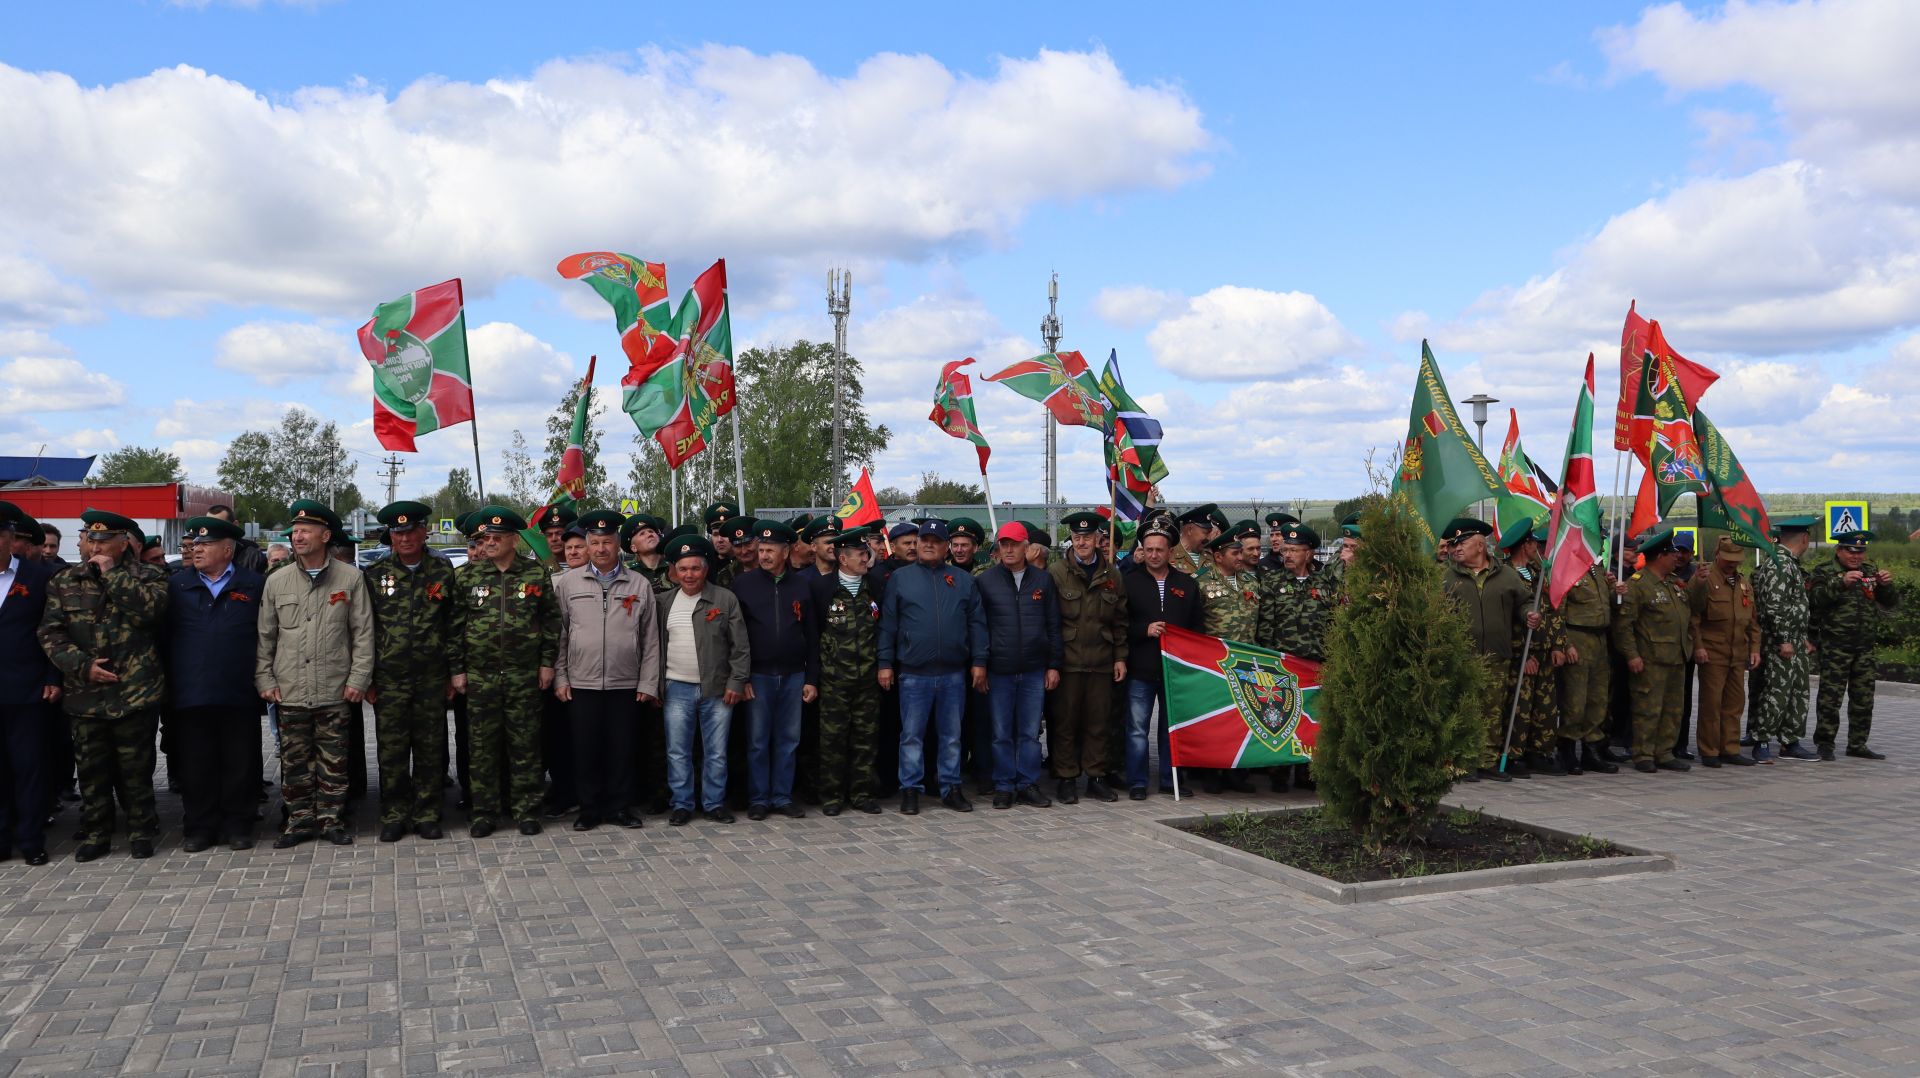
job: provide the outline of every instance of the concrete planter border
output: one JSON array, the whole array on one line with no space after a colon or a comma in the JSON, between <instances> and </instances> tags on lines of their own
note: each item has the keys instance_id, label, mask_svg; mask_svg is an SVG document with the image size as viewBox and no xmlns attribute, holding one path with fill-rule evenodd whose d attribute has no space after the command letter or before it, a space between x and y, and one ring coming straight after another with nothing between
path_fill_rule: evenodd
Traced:
<instances>
[{"instance_id":1,"label":"concrete planter border","mask_svg":"<svg viewBox=\"0 0 1920 1078\"><path fill-rule=\"evenodd\" d=\"M1513 885L1672 871L1679 864L1672 854L1613 843L1625 856L1512 866L1426 876L1345 884L1190 833L1182 828L1207 820L1208 814L1155 819L1138 825L1144 833L1156 840L1223 864L1253 873L1329 903L1348 904ZM1465 809L1544 838L1573 842L1584 836L1485 812L1481 809ZM1253 815L1273 816L1321 807L1315 804L1256 811ZM1461 810L1465 807L1443 803L1442 811Z\"/></svg>"}]
</instances>

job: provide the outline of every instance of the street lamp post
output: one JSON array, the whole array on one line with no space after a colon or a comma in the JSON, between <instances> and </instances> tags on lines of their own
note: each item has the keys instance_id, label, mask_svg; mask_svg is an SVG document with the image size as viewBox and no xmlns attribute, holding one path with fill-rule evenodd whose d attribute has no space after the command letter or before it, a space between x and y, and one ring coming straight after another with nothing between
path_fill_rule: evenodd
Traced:
<instances>
[{"instance_id":1,"label":"street lamp post","mask_svg":"<svg viewBox=\"0 0 1920 1078\"><path fill-rule=\"evenodd\" d=\"M1485 452L1485 427L1489 417L1489 406L1500 402L1484 392L1479 392L1461 402L1472 406L1472 417L1477 429L1478 446L1484 458ZM1486 519L1486 504L1484 498L1479 504L1478 512L1482 520Z\"/></svg>"}]
</instances>

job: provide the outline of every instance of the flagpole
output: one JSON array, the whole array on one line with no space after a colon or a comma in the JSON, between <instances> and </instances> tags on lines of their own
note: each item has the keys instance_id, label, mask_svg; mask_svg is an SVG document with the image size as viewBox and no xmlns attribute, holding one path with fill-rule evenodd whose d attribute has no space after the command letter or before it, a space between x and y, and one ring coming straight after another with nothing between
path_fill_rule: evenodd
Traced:
<instances>
[{"instance_id":1,"label":"flagpole","mask_svg":"<svg viewBox=\"0 0 1920 1078\"><path fill-rule=\"evenodd\" d=\"M477 401L474 407L469 410L473 413L469 420L475 456L475 481L481 503L487 505L481 463L481 455L477 429ZM460 288L462 345L463 353L469 357L468 370L468 388L470 401L474 400L471 383L471 350L467 339L464 315L464 298L463 287L456 285Z\"/></svg>"},{"instance_id":2,"label":"flagpole","mask_svg":"<svg viewBox=\"0 0 1920 1078\"><path fill-rule=\"evenodd\" d=\"M1525 671L1535 630L1530 623L1525 636L1516 674L1516 685L1510 710L1498 768L1501 773L1505 773L1519 704L1528 676ZM1529 617L1529 621L1538 614L1545 575L1543 563L1535 563L1535 584Z\"/></svg>"},{"instance_id":3,"label":"flagpole","mask_svg":"<svg viewBox=\"0 0 1920 1078\"><path fill-rule=\"evenodd\" d=\"M747 503L745 499L742 457L742 446L738 419L739 413L736 398L736 406L729 411L732 427L735 469L736 477L736 496L742 512L746 511Z\"/></svg>"},{"instance_id":4,"label":"flagpole","mask_svg":"<svg viewBox=\"0 0 1920 1078\"><path fill-rule=\"evenodd\" d=\"M679 493L677 475L677 470L670 466L669 470L670 476L670 513L672 518L669 527L677 527L680 522Z\"/></svg>"},{"instance_id":5,"label":"flagpole","mask_svg":"<svg viewBox=\"0 0 1920 1078\"><path fill-rule=\"evenodd\" d=\"M994 501L991 491L990 481L988 477L987 470L983 467L981 471L986 502L986 507L989 514L990 533L998 531L997 519L994 508Z\"/></svg>"}]
</instances>

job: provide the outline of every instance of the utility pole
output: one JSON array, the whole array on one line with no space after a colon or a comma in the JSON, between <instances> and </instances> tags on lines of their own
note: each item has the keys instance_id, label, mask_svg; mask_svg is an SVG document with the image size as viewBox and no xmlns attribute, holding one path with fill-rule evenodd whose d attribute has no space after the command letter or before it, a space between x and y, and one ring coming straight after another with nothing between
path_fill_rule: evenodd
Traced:
<instances>
[{"instance_id":1,"label":"utility pole","mask_svg":"<svg viewBox=\"0 0 1920 1078\"><path fill-rule=\"evenodd\" d=\"M846 327L850 309L851 274L849 270L830 268L827 308L834 322L834 344L831 470L832 476L830 509L837 509L846 497L844 413L844 385L846 342Z\"/></svg>"},{"instance_id":2,"label":"utility pole","mask_svg":"<svg viewBox=\"0 0 1920 1078\"><path fill-rule=\"evenodd\" d=\"M375 473L380 477L386 479L388 490L387 501L389 505L397 499L397 483L399 475L405 470L404 464L396 454L391 454L380 462L387 465L387 471Z\"/></svg>"},{"instance_id":3,"label":"utility pole","mask_svg":"<svg viewBox=\"0 0 1920 1078\"><path fill-rule=\"evenodd\" d=\"M1049 546L1058 529L1057 422L1049 410L1045 414L1045 470L1044 493L1046 504L1046 522L1049 532ZM1051 276L1048 288L1049 311L1042 321L1040 330L1049 353L1055 353L1062 334L1062 325L1057 315L1058 275L1056 271Z\"/></svg>"}]
</instances>

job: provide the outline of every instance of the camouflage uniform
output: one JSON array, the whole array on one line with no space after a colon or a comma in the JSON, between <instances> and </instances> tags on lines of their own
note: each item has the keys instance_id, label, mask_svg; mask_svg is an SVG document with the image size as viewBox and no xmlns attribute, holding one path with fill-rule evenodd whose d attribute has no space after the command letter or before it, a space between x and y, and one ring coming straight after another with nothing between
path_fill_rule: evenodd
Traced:
<instances>
[{"instance_id":1,"label":"camouflage uniform","mask_svg":"<svg viewBox=\"0 0 1920 1078\"><path fill-rule=\"evenodd\" d=\"M1514 658L1509 668L1506 686L1506 700L1511 708L1516 688L1520 688L1519 707L1514 719L1510 754L1531 757L1552 756L1560 718L1551 653L1565 651L1568 645L1565 618L1543 601L1540 607L1542 626L1533 632L1530 648L1526 648L1527 657L1537 662L1537 672L1531 676L1524 676L1520 656L1526 644L1526 629L1521 625L1513 634L1512 646ZM1514 568L1530 589L1534 586L1538 565Z\"/></svg>"},{"instance_id":2,"label":"camouflage uniform","mask_svg":"<svg viewBox=\"0 0 1920 1078\"><path fill-rule=\"evenodd\" d=\"M62 674L64 696L61 705L71 722L81 798L79 844L108 844L113 831L116 795L126 813L130 838L152 842L159 832L153 785L156 710L164 697L164 677L155 637L167 600L168 584L161 569L128 558L109 572L98 575L87 561L61 570L48 582L45 608L37 634L43 649ZM94 658L109 657L120 682L98 685L87 678Z\"/></svg>"},{"instance_id":3,"label":"camouflage uniform","mask_svg":"<svg viewBox=\"0 0 1920 1078\"><path fill-rule=\"evenodd\" d=\"M1613 586L1604 566L1596 563L1570 588L1557 611L1568 643L1577 654L1577 660L1560 668L1562 735L1573 743L1603 744L1607 739L1607 720L1612 673L1608 637L1613 611Z\"/></svg>"},{"instance_id":4,"label":"camouflage uniform","mask_svg":"<svg viewBox=\"0 0 1920 1078\"><path fill-rule=\"evenodd\" d=\"M1880 624L1899 603L1895 584L1875 584L1870 578L1878 569L1864 561L1861 570L1870 579L1851 585L1844 582L1844 570L1836 560L1829 560L1811 571L1809 583L1810 620L1816 648L1815 659L1820 679L1816 702L1815 744L1830 750L1838 734L1843 696L1847 705L1847 750L1864 750L1870 734L1877 672L1874 653Z\"/></svg>"},{"instance_id":5,"label":"camouflage uniform","mask_svg":"<svg viewBox=\"0 0 1920 1078\"><path fill-rule=\"evenodd\" d=\"M503 753L508 759L512 805L503 806L491 781L477 781L469 791L472 821L494 823L503 811L519 822L538 819L544 769L540 738L543 693L538 684L538 669L553 667L557 659L559 611L548 570L536 561L516 557L504 572L488 560L467 563L455 572L454 674L466 674L470 716L470 767L477 776L497 775Z\"/></svg>"},{"instance_id":6,"label":"camouflage uniform","mask_svg":"<svg viewBox=\"0 0 1920 1078\"><path fill-rule=\"evenodd\" d=\"M1762 673L1751 732L1756 744L1795 742L1805 735L1814 656L1810 652L1809 578L1804 566L1782 545L1761 560L1751 578L1762 637ZM1795 653L1789 658L1779 654L1782 644L1792 644Z\"/></svg>"},{"instance_id":7,"label":"camouflage uniform","mask_svg":"<svg viewBox=\"0 0 1920 1078\"><path fill-rule=\"evenodd\" d=\"M390 554L374 562L365 571L375 616L375 713L382 824L438 824L447 759L447 688L450 676L448 657L455 606L454 569L445 559L424 552L421 563L411 571Z\"/></svg>"},{"instance_id":8,"label":"camouflage uniform","mask_svg":"<svg viewBox=\"0 0 1920 1078\"><path fill-rule=\"evenodd\" d=\"M1196 554L1188 552L1184 546L1176 543L1169 562L1173 568L1194 578L1197 582L1218 574L1211 560L1204 552Z\"/></svg>"},{"instance_id":9,"label":"camouflage uniform","mask_svg":"<svg viewBox=\"0 0 1920 1078\"><path fill-rule=\"evenodd\" d=\"M1287 569L1263 573L1263 586L1259 589L1258 638L1254 643L1316 662L1324 660L1324 632L1344 579L1333 575L1330 567L1303 579L1294 577Z\"/></svg>"},{"instance_id":10,"label":"camouflage uniform","mask_svg":"<svg viewBox=\"0 0 1920 1078\"><path fill-rule=\"evenodd\" d=\"M814 787L824 806L857 804L873 797L880 697L876 676L879 613L878 594L869 578L863 577L856 591L849 595L835 574L830 597L822 608L819 640L821 674L818 765Z\"/></svg>"},{"instance_id":11,"label":"camouflage uniform","mask_svg":"<svg viewBox=\"0 0 1920 1078\"><path fill-rule=\"evenodd\" d=\"M1636 764L1643 762L1665 763L1674 759L1672 750L1682 719L1682 682L1689 645L1690 607L1670 582L1643 570L1632 575L1618 616L1612 624L1614 647L1627 659L1640 658L1645 664L1641 673L1629 675L1633 712L1633 756Z\"/></svg>"},{"instance_id":12,"label":"camouflage uniform","mask_svg":"<svg viewBox=\"0 0 1920 1078\"><path fill-rule=\"evenodd\" d=\"M1245 643L1256 643L1259 630L1259 602L1258 581L1252 572L1243 572L1232 578L1227 577L1216 569L1212 569L1199 583L1204 603L1204 632L1213 636Z\"/></svg>"}]
</instances>

